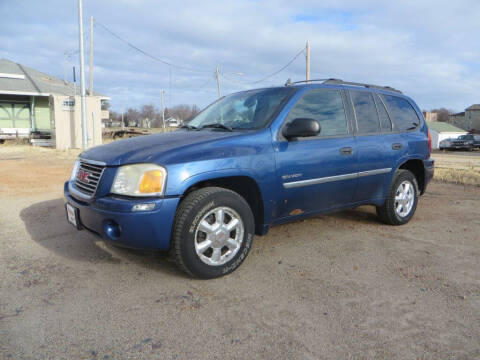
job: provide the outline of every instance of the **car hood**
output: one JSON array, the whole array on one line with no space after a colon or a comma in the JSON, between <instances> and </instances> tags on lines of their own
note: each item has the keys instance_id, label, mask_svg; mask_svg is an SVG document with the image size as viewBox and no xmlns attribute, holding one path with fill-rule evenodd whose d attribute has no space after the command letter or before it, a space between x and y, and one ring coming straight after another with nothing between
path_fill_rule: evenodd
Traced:
<instances>
[{"instance_id":1,"label":"car hood","mask_svg":"<svg viewBox=\"0 0 480 360\"><path fill-rule=\"evenodd\" d=\"M114 166L135 163L141 163L150 162L160 164L169 164L180 156L184 156L194 148L196 151L197 156L202 153L204 154L212 148L211 144L220 140L226 140L230 138L243 135L242 132L229 132L214 130L208 130L194 131L181 130L165 133L136 137L117 141L89 149L83 152L80 156L81 158L103 162L108 166Z\"/></svg>"}]
</instances>

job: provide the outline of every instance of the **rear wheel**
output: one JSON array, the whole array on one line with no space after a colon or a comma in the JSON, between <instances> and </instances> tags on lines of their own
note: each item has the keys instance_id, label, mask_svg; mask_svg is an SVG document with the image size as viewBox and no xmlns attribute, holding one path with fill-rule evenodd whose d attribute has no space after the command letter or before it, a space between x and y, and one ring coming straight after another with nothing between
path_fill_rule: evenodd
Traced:
<instances>
[{"instance_id":1,"label":"rear wheel","mask_svg":"<svg viewBox=\"0 0 480 360\"><path fill-rule=\"evenodd\" d=\"M383 222L393 225L402 225L408 223L415 213L418 201L418 185L415 176L409 170L399 170L395 173L393 181L385 202L383 206L377 207L377 214Z\"/></svg>"},{"instance_id":2,"label":"rear wheel","mask_svg":"<svg viewBox=\"0 0 480 360\"><path fill-rule=\"evenodd\" d=\"M213 278L225 275L235 270L247 256L252 244L254 233L254 218L248 203L238 194L227 189L214 187L207 187L193 192L186 196L180 205L177 211L172 239L172 254L178 266L190 275L201 278Z\"/></svg>"}]
</instances>

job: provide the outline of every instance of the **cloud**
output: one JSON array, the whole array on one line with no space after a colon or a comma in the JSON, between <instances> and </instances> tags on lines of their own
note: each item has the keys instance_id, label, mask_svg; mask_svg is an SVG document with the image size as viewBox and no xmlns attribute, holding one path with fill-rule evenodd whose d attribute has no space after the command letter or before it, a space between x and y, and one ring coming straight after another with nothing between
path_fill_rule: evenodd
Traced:
<instances>
[{"instance_id":1,"label":"cloud","mask_svg":"<svg viewBox=\"0 0 480 360\"><path fill-rule=\"evenodd\" d=\"M305 1L218 1L214 0L173 2L149 0L126 1L108 0L104 1L84 0L85 30L90 15L120 36L152 54L175 64L198 70L194 71L173 67L170 74L169 67L142 55L114 37L99 26L95 27L94 80L96 90L111 96L113 107L119 110L123 101L127 107L148 103L159 104L160 90L172 88L166 99L172 103L196 103L202 107L216 98L216 83L212 77L217 64L222 72L222 91L226 93L253 87L248 84L282 67L304 46L307 38L311 43L312 78L336 77L348 80L384 84L399 88L416 100L421 108L445 107L460 110L480 100L478 94L480 55L479 23L476 18L480 10L480 3L476 0L448 2L429 1L399 2L345 0ZM63 78L63 52L77 50L78 35L76 1L67 2L55 0L40 4L36 1L2 0L0 11L23 16L6 16L0 25L1 56ZM287 78L303 79L305 71L304 57L300 56L291 66L279 74L256 86L269 86L283 84ZM71 66L78 62L77 56L68 57L69 75Z\"/></svg>"}]
</instances>

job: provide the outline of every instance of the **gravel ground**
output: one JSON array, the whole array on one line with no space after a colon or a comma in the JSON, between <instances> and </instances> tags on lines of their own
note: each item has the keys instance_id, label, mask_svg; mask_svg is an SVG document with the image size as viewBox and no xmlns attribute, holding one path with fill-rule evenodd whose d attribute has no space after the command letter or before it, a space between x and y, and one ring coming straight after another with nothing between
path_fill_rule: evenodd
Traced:
<instances>
[{"instance_id":1,"label":"gravel ground","mask_svg":"<svg viewBox=\"0 0 480 360\"><path fill-rule=\"evenodd\" d=\"M370 206L276 227L265 237L256 237L252 251L242 266L230 276L209 281L193 280L184 275L162 254L122 250L105 244L86 232L77 232L65 220L62 196L62 182L68 175L73 157L43 152L34 154L0 151L0 359L365 359L480 359L480 220L479 213L480 189L473 187L433 183L420 202L414 219L403 227L393 227L379 224Z\"/></svg>"}]
</instances>

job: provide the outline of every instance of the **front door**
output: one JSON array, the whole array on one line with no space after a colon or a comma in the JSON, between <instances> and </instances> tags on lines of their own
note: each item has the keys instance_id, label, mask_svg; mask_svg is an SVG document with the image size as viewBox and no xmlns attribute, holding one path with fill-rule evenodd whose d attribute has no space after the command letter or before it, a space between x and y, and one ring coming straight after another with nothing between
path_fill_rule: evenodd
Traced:
<instances>
[{"instance_id":1,"label":"front door","mask_svg":"<svg viewBox=\"0 0 480 360\"><path fill-rule=\"evenodd\" d=\"M316 89L305 92L291 109L283 125L280 129L278 138L274 143L277 171L279 198L275 216L277 220L285 219L290 217L332 209L351 203L357 182L356 144L345 111L346 99L342 90ZM300 138L289 141L281 136L282 128L295 118L312 118L318 120L321 126L320 134L316 137Z\"/></svg>"}]
</instances>

